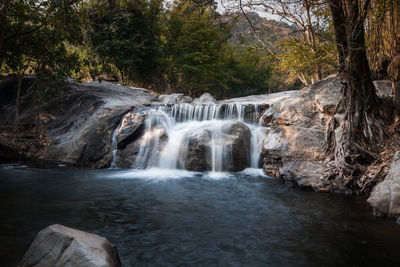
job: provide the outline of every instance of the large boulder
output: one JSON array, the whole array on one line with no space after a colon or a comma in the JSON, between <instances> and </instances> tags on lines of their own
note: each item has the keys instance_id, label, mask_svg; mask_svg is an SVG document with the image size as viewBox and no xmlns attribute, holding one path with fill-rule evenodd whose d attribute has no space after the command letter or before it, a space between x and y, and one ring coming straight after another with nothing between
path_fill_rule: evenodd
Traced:
<instances>
[{"instance_id":1,"label":"large boulder","mask_svg":"<svg viewBox=\"0 0 400 267\"><path fill-rule=\"evenodd\" d=\"M250 147L251 133L249 128L245 124L238 122L230 125L223 127L223 132L224 134L223 139L225 143L224 145L227 156L224 160L223 169L230 171L240 171L250 166Z\"/></svg>"},{"instance_id":2,"label":"large boulder","mask_svg":"<svg viewBox=\"0 0 400 267\"><path fill-rule=\"evenodd\" d=\"M221 162L214 161L221 166L216 166L216 170L229 171L240 171L250 166L250 142L251 136L250 129L244 124L240 122L234 123L230 122L226 122L219 128L214 126L213 128L205 129L199 132L194 132L185 138L186 142L183 154L185 158L185 168L192 171L206 171L212 169L212 152L213 146L218 146L221 150L223 158Z\"/></svg>"},{"instance_id":3,"label":"large boulder","mask_svg":"<svg viewBox=\"0 0 400 267\"><path fill-rule=\"evenodd\" d=\"M212 169L211 154L211 150L210 146L211 142L211 135L209 131L205 130L198 132L194 133L186 138L185 148L186 146L185 157L185 169L193 171L203 171Z\"/></svg>"},{"instance_id":4,"label":"large boulder","mask_svg":"<svg viewBox=\"0 0 400 267\"><path fill-rule=\"evenodd\" d=\"M400 150L394 156L389 172L383 181L375 186L372 191L369 198L367 200L374 209L380 213L389 215L390 216L400 216Z\"/></svg>"},{"instance_id":5,"label":"large boulder","mask_svg":"<svg viewBox=\"0 0 400 267\"><path fill-rule=\"evenodd\" d=\"M108 240L100 236L60 225L55 224L48 227L39 232L23 257L19 264L20 267L26 267L33 266L38 267L59 266L72 267L76 266L95 267L114 267L121 266L121 264L117 250Z\"/></svg>"},{"instance_id":6,"label":"large boulder","mask_svg":"<svg viewBox=\"0 0 400 267\"><path fill-rule=\"evenodd\" d=\"M99 168L109 166L112 156L112 133L118 125L123 114L135 107L148 105L156 99L154 95L143 89L127 87L106 82L99 83L98 82L73 84L72 82L62 89L63 93L58 97L53 97L51 101L41 109L41 126L47 133L50 144L41 159L71 165ZM29 90L22 90L27 93L22 97L20 123L25 124L35 123L36 112L29 95ZM1 107L1 111L12 115L14 108L14 101ZM7 88L2 88L3 92L7 92Z\"/></svg>"},{"instance_id":7,"label":"large boulder","mask_svg":"<svg viewBox=\"0 0 400 267\"><path fill-rule=\"evenodd\" d=\"M311 187L319 191L338 191L342 192L346 190L336 179L328 179L326 175L330 169L324 164L323 158L325 142L325 131L327 122L333 114L341 94L341 83L339 78L335 77L330 77L322 81L316 83L271 104L261 117L261 122L266 126L271 128L263 143L262 157L263 159L263 167L266 174L281 178L287 181L302 187Z\"/></svg>"}]
</instances>

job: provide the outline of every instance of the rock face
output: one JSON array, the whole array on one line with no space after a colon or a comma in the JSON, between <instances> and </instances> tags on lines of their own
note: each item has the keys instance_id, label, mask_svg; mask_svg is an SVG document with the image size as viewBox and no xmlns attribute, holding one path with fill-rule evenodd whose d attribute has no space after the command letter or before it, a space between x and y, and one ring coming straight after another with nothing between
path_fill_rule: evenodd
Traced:
<instances>
[{"instance_id":1,"label":"rock face","mask_svg":"<svg viewBox=\"0 0 400 267\"><path fill-rule=\"evenodd\" d=\"M50 144L42 157L42 159L70 165L99 168L109 166L112 155L111 142L112 133L118 125L121 118L125 113L133 108L149 104L155 100L155 96L146 90L132 88L105 82L100 83L92 82L93 83L70 84L62 89L63 93L61 97L55 98L46 106L42 108L41 115L41 126L47 133ZM21 106L21 123L29 124L35 121L35 107L31 105L30 97L27 92L23 98L24 100ZM13 114L14 104L9 104L2 107L2 112ZM0 122L6 122L7 118L0 118Z\"/></svg>"},{"instance_id":2,"label":"rock face","mask_svg":"<svg viewBox=\"0 0 400 267\"><path fill-rule=\"evenodd\" d=\"M88 233L60 225L52 225L39 232L20 262L18 266L22 267L37 266L35 267L59 266L67 266L108 267L116 267L121 265L118 253L115 247L106 239L97 235Z\"/></svg>"},{"instance_id":3,"label":"rock face","mask_svg":"<svg viewBox=\"0 0 400 267\"><path fill-rule=\"evenodd\" d=\"M347 192L347 190L339 181L333 180L328 180L324 175L328 171L328 167L323 163L323 157L325 141L325 130L326 124L333 114L337 103L340 98L341 83L339 79L335 77L331 77L307 87L275 102L270 104L270 108L265 111L261 118L263 124L270 127L270 131L264 141L262 154L263 160L263 167L266 174L282 178L284 181L292 183L302 187L311 187L315 190L320 191L334 191Z\"/></svg>"},{"instance_id":4,"label":"rock face","mask_svg":"<svg viewBox=\"0 0 400 267\"><path fill-rule=\"evenodd\" d=\"M375 186L372 191L370 196L367 201L369 202L371 206L375 208L379 212L391 216L400 216L400 150L394 156L389 172L383 181Z\"/></svg>"}]
</instances>

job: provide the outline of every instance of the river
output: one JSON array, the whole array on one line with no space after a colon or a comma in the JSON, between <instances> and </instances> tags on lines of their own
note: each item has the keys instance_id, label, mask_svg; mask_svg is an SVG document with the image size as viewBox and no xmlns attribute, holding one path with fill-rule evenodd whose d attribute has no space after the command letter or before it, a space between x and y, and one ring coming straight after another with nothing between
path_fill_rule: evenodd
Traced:
<instances>
[{"instance_id":1,"label":"river","mask_svg":"<svg viewBox=\"0 0 400 267\"><path fill-rule=\"evenodd\" d=\"M354 266L377 265L399 265L400 227L394 221L372 216L372 212L361 197L321 193L293 188L273 179L262 175L260 170L251 169L235 174L222 173L216 174L191 172L175 170L82 170L63 167L55 169L33 169L18 165L0 165L0 210L1 214L0 229L0 266L16 266L38 231L49 225L57 223L104 236L117 246L123 266L161 265L222 266L327 266L350 265Z\"/></svg>"}]
</instances>

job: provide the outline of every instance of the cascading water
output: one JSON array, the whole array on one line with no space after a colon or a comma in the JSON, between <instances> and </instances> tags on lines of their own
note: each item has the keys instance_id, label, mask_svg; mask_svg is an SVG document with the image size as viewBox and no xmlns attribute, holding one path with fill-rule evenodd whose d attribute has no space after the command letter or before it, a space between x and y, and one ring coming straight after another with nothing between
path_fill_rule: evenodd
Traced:
<instances>
[{"instance_id":1,"label":"cascading water","mask_svg":"<svg viewBox=\"0 0 400 267\"><path fill-rule=\"evenodd\" d=\"M238 170L248 167L259 168L259 158L265 131L259 122L260 109L257 105L235 104L178 104L166 106L156 106L145 112L144 130L140 140L140 147L133 167L139 169L159 168L168 169L185 169L199 171L207 170L215 172ZM115 131L113 137L113 158L115 159L116 150ZM116 165L113 161L112 166Z\"/></svg>"}]
</instances>

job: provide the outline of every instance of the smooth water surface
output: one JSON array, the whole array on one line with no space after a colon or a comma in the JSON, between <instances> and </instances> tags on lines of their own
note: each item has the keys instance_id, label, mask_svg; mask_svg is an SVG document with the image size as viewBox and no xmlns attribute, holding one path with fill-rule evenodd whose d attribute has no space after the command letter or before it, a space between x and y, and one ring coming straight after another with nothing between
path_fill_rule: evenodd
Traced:
<instances>
[{"instance_id":1,"label":"smooth water surface","mask_svg":"<svg viewBox=\"0 0 400 267\"><path fill-rule=\"evenodd\" d=\"M371 265L388 266L400 266L400 227L391 220L374 217L362 198L312 192L289 187L270 178L261 175L258 169L235 174L207 174L168 170L80 170L65 168L42 170L10 165L0 165L0 241L0 266L16 266L18 262L38 231L51 224L57 223L104 236L117 246L124 266L182 265L199 266L336 266L340 265L361 266Z\"/></svg>"}]
</instances>

